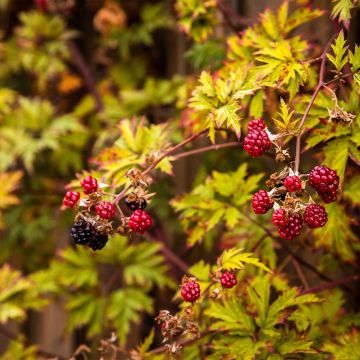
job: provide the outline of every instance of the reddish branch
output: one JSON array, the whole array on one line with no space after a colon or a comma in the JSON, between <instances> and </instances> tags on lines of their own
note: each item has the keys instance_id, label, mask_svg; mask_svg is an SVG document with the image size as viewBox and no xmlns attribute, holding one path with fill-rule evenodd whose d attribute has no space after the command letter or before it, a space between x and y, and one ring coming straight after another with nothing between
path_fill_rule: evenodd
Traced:
<instances>
[{"instance_id":1,"label":"reddish branch","mask_svg":"<svg viewBox=\"0 0 360 360\"><path fill-rule=\"evenodd\" d=\"M90 93L93 97L95 102L95 112L102 112L104 109L104 105L102 101L101 97L97 90L96 84L90 70L81 53L75 43L69 40L68 46L72 59L83 77L85 83Z\"/></svg>"},{"instance_id":2,"label":"reddish branch","mask_svg":"<svg viewBox=\"0 0 360 360\"><path fill-rule=\"evenodd\" d=\"M340 279L334 280L330 282L322 284L319 285L301 292L301 295L320 292L326 290L330 290L337 287L354 282L360 281L360 275L353 275Z\"/></svg>"},{"instance_id":3,"label":"reddish branch","mask_svg":"<svg viewBox=\"0 0 360 360\"><path fill-rule=\"evenodd\" d=\"M184 152L173 156L174 161L175 160L179 160L181 158L187 157L193 155L209 151L216 150L223 148L240 146L242 144L239 142L228 142L230 143L218 144L212 145Z\"/></svg>"},{"instance_id":4,"label":"reddish branch","mask_svg":"<svg viewBox=\"0 0 360 360\"><path fill-rule=\"evenodd\" d=\"M296 147L295 168L295 172L298 172L300 163L301 145L301 138L305 121L310 111L310 110L314 103L317 96L321 89L324 85L325 69L327 58L327 54L330 46L333 40L337 35L336 33L329 41L326 46L321 56L320 55L321 60L320 71L318 83L316 87L308 105L304 113L299 126L299 132L296 139Z\"/></svg>"}]
</instances>

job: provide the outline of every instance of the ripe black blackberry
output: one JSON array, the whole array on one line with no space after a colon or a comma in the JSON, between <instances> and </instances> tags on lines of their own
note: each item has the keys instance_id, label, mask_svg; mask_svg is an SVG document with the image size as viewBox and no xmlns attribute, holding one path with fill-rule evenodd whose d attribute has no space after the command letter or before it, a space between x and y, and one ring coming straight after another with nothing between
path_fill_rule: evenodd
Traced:
<instances>
[{"instance_id":1,"label":"ripe black blackberry","mask_svg":"<svg viewBox=\"0 0 360 360\"><path fill-rule=\"evenodd\" d=\"M100 250L105 247L106 244L108 240L108 235L103 233L101 233L96 230L94 230L93 235L91 238L91 239L88 244L88 245L92 250L97 251L95 250Z\"/></svg>"},{"instance_id":2,"label":"ripe black blackberry","mask_svg":"<svg viewBox=\"0 0 360 360\"><path fill-rule=\"evenodd\" d=\"M88 244L91 240L93 236L94 227L88 222L82 218L75 222L70 230L70 234L73 239L74 243L80 245L84 245Z\"/></svg>"},{"instance_id":3,"label":"ripe black blackberry","mask_svg":"<svg viewBox=\"0 0 360 360\"><path fill-rule=\"evenodd\" d=\"M129 209L133 211L138 210L138 209L143 210L146 208L147 204L146 200L144 198L140 198L134 193L130 193L125 199L125 204Z\"/></svg>"}]
</instances>

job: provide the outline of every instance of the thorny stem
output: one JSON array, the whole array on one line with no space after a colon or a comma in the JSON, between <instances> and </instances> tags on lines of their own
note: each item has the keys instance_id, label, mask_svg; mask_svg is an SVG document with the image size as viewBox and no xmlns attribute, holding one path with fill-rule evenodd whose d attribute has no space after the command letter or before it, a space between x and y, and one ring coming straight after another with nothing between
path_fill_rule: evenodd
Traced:
<instances>
[{"instance_id":1,"label":"thorny stem","mask_svg":"<svg viewBox=\"0 0 360 360\"><path fill-rule=\"evenodd\" d=\"M328 42L321 56L320 55L321 60L320 71L318 83L316 87L308 105L304 113L299 126L299 132L296 139L296 147L295 168L294 170L296 174L299 169L300 162L301 144L301 138L305 121L310 111L310 110L314 103L317 96L321 89L324 85L325 69L327 58L327 53L331 44L333 40L337 34L335 34Z\"/></svg>"}]
</instances>

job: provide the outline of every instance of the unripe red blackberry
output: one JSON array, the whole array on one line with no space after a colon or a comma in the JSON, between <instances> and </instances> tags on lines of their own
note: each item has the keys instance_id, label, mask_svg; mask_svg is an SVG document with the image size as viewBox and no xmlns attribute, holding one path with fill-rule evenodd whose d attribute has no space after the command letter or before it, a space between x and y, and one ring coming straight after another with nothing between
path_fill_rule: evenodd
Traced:
<instances>
[{"instance_id":1,"label":"unripe red blackberry","mask_svg":"<svg viewBox=\"0 0 360 360\"><path fill-rule=\"evenodd\" d=\"M317 166L310 171L309 179L309 183L319 194L324 201L324 202L329 203L335 201L337 197L336 194L339 184L339 178L335 170L330 169L326 166L322 165L323 166Z\"/></svg>"},{"instance_id":2,"label":"unripe red blackberry","mask_svg":"<svg viewBox=\"0 0 360 360\"><path fill-rule=\"evenodd\" d=\"M140 198L135 194L134 193L130 193L125 199L125 204L129 209L134 211L138 209L144 210L146 208L147 204L146 200L144 198Z\"/></svg>"},{"instance_id":3,"label":"unripe red blackberry","mask_svg":"<svg viewBox=\"0 0 360 360\"><path fill-rule=\"evenodd\" d=\"M222 285L223 286L227 288L231 288L235 286L237 283L237 278L235 273L228 271L227 271L222 274L220 281Z\"/></svg>"},{"instance_id":4,"label":"unripe red blackberry","mask_svg":"<svg viewBox=\"0 0 360 360\"><path fill-rule=\"evenodd\" d=\"M323 206L316 204L310 204L305 208L304 215L304 221L308 226L308 227L312 229L320 227L322 227L326 224L327 220L327 214L325 209Z\"/></svg>"},{"instance_id":5,"label":"unripe red blackberry","mask_svg":"<svg viewBox=\"0 0 360 360\"><path fill-rule=\"evenodd\" d=\"M96 230L93 233L93 235L87 245L93 250L95 251L97 250L101 250L106 244L108 240L108 235L104 233L101 233Z\"/></svg>"},{"instance_id":6,"label":"unripe red blackberry","mask_svg":"<svg viewBox=\"0 0 360 360\"><path fill-rule=\"evenodd\" d=\"M94 229L92 225L84 219L80 218L77 222L74 223L70 231L70 234L75 244L84 245L88 244L91 239L93 235Z\"/></svg>"},{"instance_id":7,"label":"unripe red blackberry","mask_svg":"<svg viewBox=\"0 0 360 360\"><path fill-rule=\"evenodd\" d=\"M73 208L79 200L80 198L80 193L76 191L68 191L65 196L63 200L63 205L68 207Z\"/></svg>"},{"instance_id":8,"label":"unripe red blackberry","mask_svg":"<svg viewBox=\"0 0 360 360\"><path fill-rule=\"evenodd\" d=\"M265 121L264 123L263 119L259 118L260 119L252 120L248 123L248 133L252 132L254 130L265 130L266 126Z\"/></svg>"},{"instance_id":9,"label":"unripe red blackberry","mask_svg":"<svg viewBox=\"0 0 360 360\"><path fill-rule=\"evenodd\" d=\"M335 190L331 192L324 192L326 193L319 192L319 194L323 201L328 204L329 203L335 202L337 199L337 191Z\"/></svg>"},{"instance_id":10,"label":"unripe red blackberry","mask_svg":"<svg viewBox=\"0 0 360 360\"><path fill-rule=\"evenodd\" d=\"M134 232L136 232L142 234L150 228L152 224L152 219L150 215L144 211L139 209L138 209L131 215L128 221L128 225L130 229Z\"/></svg>"},{"instance_id":11,"label":"unripe red blackberry","mask_svg":"<svg viewBox=\"0 0 360 360\"><path fill-rule=\"evenodd\" d=\"M271 142L266 132L262 130L254 130L250 132L249 132L247 136L244 138L244 143L243 147L246 152L253 158L258 157L271 148Z\"/></svg>"},{"instance_id":12,"label":"unripe red blackberry","mask_svg":"<svg viewBox=\"0 0 360 360\"><path fill-rule=\"evenodd\" d=\"M294 175L292 176L287 176L284 181L284 185L288 192L293 192L301 190L302 187L301 180L298 176Z\"/></svg>"},{"instance_id":13,"label":"unripe red blackberry","mask_svg":"<svg viewBox=\"0 0 360 360\"><path fill-rule=\"evenodd\" d=\"M101 218L105 219L109 219L113 217L115 213L115 207L112 203L105 201L101 201L95 208L96 212Z\"/></svg>"},{"instance_id":14,"label":"unripe red blackberry","mask_svg":"<svg viewBox=\"0 0 360 360\"><path fill-rule=\"evenodd\" d=\"M301 234L302 226L303 222L301 214L295 213L290 215L289 215L287 219L286 225L284 226L279 227L278 232L280 236L284 239L289 240L291 240L297 236Z\"/></svg>"},{"instance_id":15,"label":"unripe red blackberry","mask_svg":"<svg viewBox=\"0 0 360 360\"><path fill-rule=\"evenodd\" d=\"M287 221L286 218L286 212L284 209L280 208L280 209L275 210L272 215L272 223L277 226L286 226Z\"/></svg>"},{"instance_id":16,"label":"unripe red blackberry","mask_svg":"<svg viewBox=\"0 0 360 360\"><path fill-rule=\"evenodd\" d=\"M269 197L267 192L264 190L259 190L259 191L255 193L252 199L252 205L253 211L257 214L264 214L268 212L273 206L273 202L271 198Z\"/></svg>"},{"instance_id":17,"label":"unripe red blackberry","mask_svg":"<svg viewBox=\"0 0 360 360\"><path fill-rule=\"evenodd\" d=\"M91 194L97 191L98 187L98 183L96 179L89 175L90 176L85 177L81 182L81 184L83 188L84 193L87 195Z\"/></svg>"},{"instance_id":18,"label":"unripe red blackberry","mask_svg":"<svg viewBox=\"0 0 360 360\"><path fill-rule=\"evenodd\" d=\"M199 284L195 281L193 280L189 280L182 285L181 294L184 300L192 303L199 299L200 295L200 288Z\"/></svg>"}]
</instances>

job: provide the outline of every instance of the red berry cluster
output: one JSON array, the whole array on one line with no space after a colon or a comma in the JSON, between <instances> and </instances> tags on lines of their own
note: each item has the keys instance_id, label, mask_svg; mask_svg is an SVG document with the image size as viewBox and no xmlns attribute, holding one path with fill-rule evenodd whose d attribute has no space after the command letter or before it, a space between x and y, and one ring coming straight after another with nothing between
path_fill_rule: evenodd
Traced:
<instances>
[{"instance_id":1,"label":"red berry cluster","mask_svg":"<svg viewBox=\"0 0 360 360\"><path fill-rule=\"evenodd\" d=\"M129 194L125 199L125 203L129 210L134 211L128 220L128 226L133 232L143 234L151 227L153 222L151 217L148 213L144 211L147 205L145 198L140 196L137 193L133 192Z\"/></svg>"},{"instance_id":2,"label":"red berry cluster","mask_svg":"<svg viewBox=\"0 0 360 360\"><path fill-rule=\"evenodd\" d=\"M271 142L268 135L265 123L262 119L256 119L258 120L253 120L249 122L248 127L248 133L244 140L243 148L251 157L255 158L261 156L263 153L271 148Z\"/></svg>"},{"instance_id":3,"label":"red berry cluster","mask_svg":"<svg viewBox=\"0 0 360 360\"><path fill-rule=\"evenodd\" d=\"M187 302L193 303L200 298L200 287L198 283L193 279L186 279L183 283L181 289L181 295L185 301L189 301Z\"/></svg>"},{"instance_id":4,"label":"red berry cluster","mask_svg":"<svg viewBox=\"0 0 360 360\"><path fill-rule=\"evenodd\" d=\"M128 221L128 225L130 229L134 232L138 233L143 234L152 226L152 219L150 215L144 211L140 209L137 209L130 217Z\"/></svg>"},{"instance_id":5,"label":"red berry cluster","mask_svg":"<svg viewBox=\"0 0 360 360\"><path fill-rule=\"evenodd\" d=\"M294 175L292 176L287 176L284 181L284 185L288 192L295 192L301 190L302 186L302 184L301 180L298 176Z\"/></svg>"},{"instance_id":6,"label":"red berry cluster","mask_svg":"<svg viewBox=\"0 0 360 360\"><path fill-rule=\"evenodd\" d=\"M325 208L318 204L304 201L306 181L301 180L305 175L299 176L291 171L293 170L288 170L284 173L274 178L269 183L272 189L269 193L262 189L253 195L252 204L253 211L257 214L266 214L275 204L275 209L272 215L272 223L278 227L278 232L281 237L287 240L292 240L301 233L304 223L311 229L322 227L327 223L327 214ZM308 180L310 186L314 188L325 203L334 202L337 198L337 191L339 184L339 178L335 171L325 166L316 166L310 173Z\"/></svg>"},{"instance_id":7,"label":"red berry cluster","mask_svg":"<svg viewBox=\"0 0 360 360\"><path fill-rule=\"evenodd\" d=\"M89 175L83 179L82 178L81 184L84 194L88 195L79 202L80 198L80 193L76 191L68 191L63 200L63 205L75 209L76 213L75 220L70 232L72 238L75 244L88 246L94 250L100 250L107 244L108 236L113 231L111 223L109 221L115 214L115 205L109 202L102 200L103 193L99 190L99 186L96 179Z\"/></svg>"},{"instance_id":8,"label":"red berry cluster","mask_svg":"<svg viewBox=\"0 0 360 360\"><path fill-rule=\"evenodd\" d=\"M220 280L222 286L226 288L230 288L234 287L237 283L237 278L235 273L230 271L224 271L226 272L222 273Z\"/></svg>"},{"instance_id":9,"label":"red berry cluster","mask_svg":"<svg viewBox=\"0 0 360 360\"><path fill-rule=\"evenodd\" d=\"M323 166L316 166L311 172L309 176L309 184L314 188L325 203L329 203L333 202L337 200L337 191L339 184L339 178L336 172L326 166L322 165Z\"/></svg>"}]
</instances>

